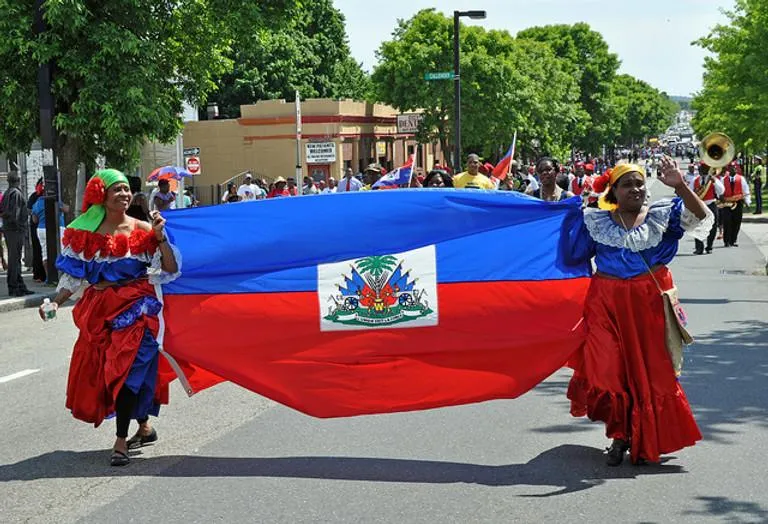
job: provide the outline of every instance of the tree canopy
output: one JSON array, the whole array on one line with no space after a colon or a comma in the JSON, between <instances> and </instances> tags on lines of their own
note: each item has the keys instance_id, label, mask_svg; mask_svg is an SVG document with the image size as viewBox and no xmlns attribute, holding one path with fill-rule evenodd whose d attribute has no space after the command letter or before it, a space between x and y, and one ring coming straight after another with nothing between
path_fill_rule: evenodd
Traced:
<instances>
[{"instance_id":1,"label":"tree canopy","mask_svg":"<svg viewBox=\"0 0 768 524\"><path fill-rule=\"evenodd\" d=\"M177 0L173 2L157 2L153 0L49 0L45 2L47 30L42 36L34 33L35 0L0 0L0 31L4 36L0 41L0 105L4 108L0 125L0 150L11 153L28 151L38 134L37 72L39 63L53 62L52 85L55 107L56 144L65 201L74 202L77 165L103 154L116 168L135 164L141 144L149 137L169 143L181 129L182 101L202 105L215 86L214 79L233 65L227 55L233 35L244 26L261 27L294 6L293 0L269 0L243 3L235 0Z\"/></svg>"},{"instance_id":2,"label":"tree canopy","mask_svg":"<svg viewBox=\"0 0 768 524\"><path fill-rule=\"evenodd\" d=\"M486 31L480 27L463 27L460 32L462 80L462 139L465 150L492 156L507 148L516 129L522 135L537 139L540 144L537 149L561 151L569 147L569 131L583 118L577 103L579 86L546 44L515 39L507 31ZM444 151L451 151L453 136L453 83L449 81L425 81L424 74L430 72L452 71L453 57L452 45L453 21L432 9L419 11L412 19L399 21L391 41L383 43L378 51L379 62L372 75L375 97L404 111L423 110L424 118L420 131L422 139L439 140ZM523 142L523 147L532 148L533 144Z\"/></svg>"},{"instance_id":3,"label":"tree canopy","mask_svg":"<svg viewBox=\"0 0 768 524\"><path fill-rule=\"evenodd\" d=\"M615 116L610 107L611 86L620 64L617 54L611 53L607 44L600 33L593 30L584 22L571 25L562 24L528 28L516 34L519 39L529 39L548 44L558 58L563 60L565 69L577 80L579 87L579 102L588 119L583 123L586 129L585 134L574 134L574 144L577 148L596 153L602 145L610 144L615 131L612 127L615 121Z\"/></svg>"},{"instance_id":4,"label":"tree canopy","mask_svg":"<svg viewBox=\"0 0 768 524\"><path fill-rule=\"evenodd\" d=\"M705 59L704 89L693 99L692 106L698 112L692 122L698 136L704 136L714 131L726 132L741 147L763 149L768 141L768 130L763 123L768 119L768 77L764 74L768 67L768 55L765 51L765 44L768 40L768 3L761 0L737 0L735 9L726 13L731 23L716 26L709 35L695 42L712 54Z\"/></svg>"},{"instance_id":5,"label":"tree canopy","mask_svg":"<svg viewBox=\"0 0 768 524\"><path fill-rule=\"evenodd\" d=\"M253 27L238 34L227 57L234 63L234 69L217 79L218 91L211 96L211 101L218 103L221 115L225 117L240 117L240 105L267 99L279 99L294 100L297 89L303 98L347 98L366 99L369 93L369 81L361 66L351 56L346 36L344 15L333 6L332 0L316 0L301 3L280 27Z\"/></svg>"},{"instance_id":6,"label":"tree canopy","mask_svg":"<svg viewBox=\"0 0 768 524\"><path fill-rule=\"evenodd\" d=\"M618 125L615 138L613 142L627 145L643 143L645 138L660 134L669 126L678 110L679 106L663 93L644 82L626 74L620 74L615 77L611 85L610 102L612 111L615 115L615 121Z\"/></svg>"}]
</instances>

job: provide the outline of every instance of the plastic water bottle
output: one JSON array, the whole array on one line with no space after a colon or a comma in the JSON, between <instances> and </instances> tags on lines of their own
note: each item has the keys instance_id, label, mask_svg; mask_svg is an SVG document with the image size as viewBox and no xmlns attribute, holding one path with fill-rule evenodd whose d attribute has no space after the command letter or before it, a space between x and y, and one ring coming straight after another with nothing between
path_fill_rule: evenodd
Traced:
<instances>
[{"instance_id":1,"label":"plastic water bottle","mask_svg":"<svg viewBox=\"0 0 768 524\"><path fill-rule=\"evenodd\" d=\"M51 302L49 298L45 298L43 302L42 309L44 316L44 321L48 321L56 319L56 308Z\"/></svg>"}]
</instances>

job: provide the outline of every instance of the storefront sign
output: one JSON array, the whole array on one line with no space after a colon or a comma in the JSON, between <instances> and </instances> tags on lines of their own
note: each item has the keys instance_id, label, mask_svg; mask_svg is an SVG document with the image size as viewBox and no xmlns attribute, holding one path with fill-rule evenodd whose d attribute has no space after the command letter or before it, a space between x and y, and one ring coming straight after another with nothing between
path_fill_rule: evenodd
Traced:
<instances>
[{"instance_id":1,"label":"storefront sign","mask_svg":"<svg viewBox=\"0 0 768 524\"><path fill-rule=\"evenodd\" d=\"M306 160L307 164L328 164L336 162L336 142L310 142L306 144Z\"/></svg>"},{"instance_id":2,"label":"storefront sign","mask_svg":"<svg viewBox=\"0 0 768 524\"><path fill-rule=\"evenodd\" d=\"M397 134L416 134L423 119L423 114L402 114L397 116Z\"/></svg>"}]
</instances>

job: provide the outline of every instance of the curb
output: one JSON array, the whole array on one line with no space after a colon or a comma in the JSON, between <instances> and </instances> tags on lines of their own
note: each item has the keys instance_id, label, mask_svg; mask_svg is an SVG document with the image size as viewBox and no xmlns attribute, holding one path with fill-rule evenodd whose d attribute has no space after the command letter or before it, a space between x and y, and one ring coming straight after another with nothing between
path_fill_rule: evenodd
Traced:
<instances>
[{"instance_id":1,"label":"curb","mask_svg":"<svg viewBox=\"0 0 768 524\"><path fill-rule=\"evenodd\" d=\"M47 293L37 293L27 296L4 299L0 300L0 313L2 313L29 308L38 308L43 302L45 298L54 299L57 293L55 290Z\"/></svg>"}]
</instances>

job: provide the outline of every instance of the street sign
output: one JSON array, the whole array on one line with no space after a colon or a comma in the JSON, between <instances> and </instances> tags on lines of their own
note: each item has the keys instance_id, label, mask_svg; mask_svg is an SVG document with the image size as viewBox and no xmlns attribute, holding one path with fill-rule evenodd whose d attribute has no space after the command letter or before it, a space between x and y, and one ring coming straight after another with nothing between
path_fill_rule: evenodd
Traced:
<instances>
[{"instance_id":1,"label":"street sign","mask_svg":"<svg viewBox=\"0 0 768 524\"><path fill-rule=\"evenodd\" d=\"M328 164L336 162L336 146L335 142L310 142L306 144L306 164Z\"/></svg>"},{"instance_id":2,"label":"street sign","mask_svg":"<svg viewBox=\"0 0 768 524\"><path fill-rule=\"evenodd\" d=\"M454 78L454 72L432 72L430 73L425 73L424 79L428 81L441 80L449 80Z\"/></svg>"},{"instance_id":3,"label":"street sign","mask_svg":"<svg viewBox=\"0 0 768 524\"><path fill-rule=\"evenodd\" d=\"M403 114L397 116L397 134L415 134L418 130L421 123L424 117L423 114L415 113Z\"/></svg>"},{"instance_id":4,"label":"street sign","mask_svg":"<svg viewBox=\"0 0 768 524\"><path fill-rule=\"evenodd\" d=\"M189 173L193 175L197 175L201 173L200 159L196 156L190 156L185 159L186 161L186 169Z\"/></svg>"},{"instance_id":5,"label":"street sign","mask_svg":"<svg viewBox=\"0 0 768 524\"><path fill-rule=\"evenodd\" d=\"M183 150L183 154L185 157L198 156L200 155L200 148L196 147L191 147L189 148L184 148Z\"/></svg>"}]
</instances>

